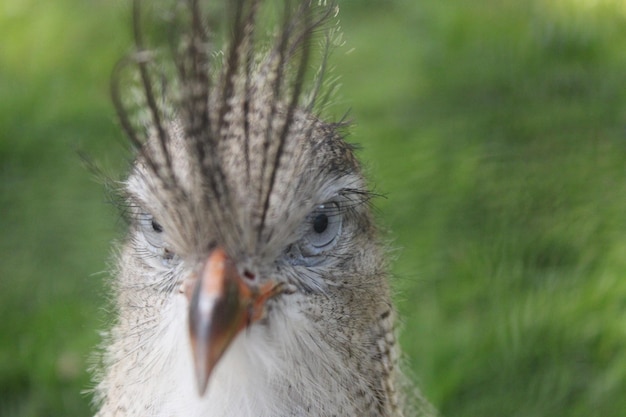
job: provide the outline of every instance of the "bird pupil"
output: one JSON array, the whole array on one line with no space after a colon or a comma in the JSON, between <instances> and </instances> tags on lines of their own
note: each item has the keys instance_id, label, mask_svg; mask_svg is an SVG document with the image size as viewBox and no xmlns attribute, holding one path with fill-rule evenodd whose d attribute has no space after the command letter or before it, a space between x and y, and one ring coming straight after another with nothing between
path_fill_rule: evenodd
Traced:
<instances>
[{"instance_id":1,"label":"bird pupil","mask_svg":"<svg viewBox=\"0 0 626 417\"><path fill-rule=\"evenodd\" d=\"M328 225L328 216L325 214L319 214L314 218L313 223L313 228L316 233L322 233L327 229Z\"/></svg>"},{"instance_id":2,"label":"bird pupil","mask_svg":"<svg viewBox=\"0 0 626 417\"><path fill-rule=\"evenodd\" d=\"M163 231L163 227L157 222L154 220L152 220L151 223L151 225L154 231L158 233L160 233Z\"/></svg>"}]
</instances>

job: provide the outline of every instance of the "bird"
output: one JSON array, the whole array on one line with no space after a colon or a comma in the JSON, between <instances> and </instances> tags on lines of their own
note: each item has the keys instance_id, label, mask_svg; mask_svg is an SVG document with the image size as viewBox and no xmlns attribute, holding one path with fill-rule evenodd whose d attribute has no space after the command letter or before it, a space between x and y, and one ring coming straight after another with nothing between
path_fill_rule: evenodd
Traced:
<instances>
[{"instance_id":1,"label":"bird","mask_svg":"<svg viewBox=\"0 0 626 417\"><path fill-rule=\"evenodd\" d=\"M168 19L170 48L153 48L142 26L141 1L133 2L134 49L116 65L111 83L112 100L121 126L136 155L118 191L129 224L127 237L116 247L111 286L114 321L104 336L94 376L95 417L131 416L244 417L320 416L405 417L434 415L431 407L404 373L396 337L397 320L389 282L389 251L373 214L370 191L354 146L346 141L347 121L326 122L322 113L331 88L324 79L327 53L336 35L336 5L310 0L288 1L268 6L263 0L239 0L226 4L223 19L212 17L197 0L176 3ZM263 30L269 13L276 13L275 30ZM309 75L314 53L321 55L318 72ZM223 38L209 25L228 21Z\"/></svg>"}]
</instances>

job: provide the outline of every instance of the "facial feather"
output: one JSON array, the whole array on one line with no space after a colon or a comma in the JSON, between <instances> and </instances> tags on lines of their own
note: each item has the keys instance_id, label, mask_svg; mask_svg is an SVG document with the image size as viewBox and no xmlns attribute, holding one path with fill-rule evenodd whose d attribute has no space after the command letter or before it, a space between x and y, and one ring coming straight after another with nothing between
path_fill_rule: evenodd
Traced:
<instances>
[{"instance_id":1,"label":"facial feather","mask_svg":"<svg viewBox=\"0 0 626 417\"><path fill-rule=\"evenodd\" d=\"M329 123L313 111L323 83L315 78L307 95L306 84L314 34L334 16L335 8L310 1L286 2L282 20L267 51L260 47L258 22L262 1L241 0L234 3L230 41L220 58L197 1L190 0L182 13L188 20L187 31L179 36L170 69L158 69L157 54L150 51L141 34L139 2L135 1L135 52L118 66L111 87L120 122L138 153L124 190L134 220L121 253L115 283L118 317L110 335L105 361L106 371L99 386L100 417L119 415L190 416L287 416L316 415L403 416L394 332L394 314L387 281L385 256L368 202L371 197L352 146L344 141L345 123ZM283 292L266 301L264 314L235 337L213 371L206 396L199 396L195 388L190 343L187 332L189 304L184 287L189 280L198 280L206 259L217 247L224 251L237 268L262 283L271 280L280 284ZM123 74L134 66L136 86L130 102L122 93ZM136 118L130 113L136 107L142 109Z\"/></svg>"}]
</instances>

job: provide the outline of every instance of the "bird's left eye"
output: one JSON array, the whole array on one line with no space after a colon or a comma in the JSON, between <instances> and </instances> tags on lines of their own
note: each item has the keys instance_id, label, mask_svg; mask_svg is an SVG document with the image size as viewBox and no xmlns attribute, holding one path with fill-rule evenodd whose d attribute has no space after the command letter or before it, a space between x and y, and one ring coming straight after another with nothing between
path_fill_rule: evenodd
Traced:
<instances>
[{"instance_id":1,"label":"bird's left eye","mask_svg":"<svg viewBox=\"0 0 626 417\"><path fill-rule=\"evenodd\" d=\"M319 254L332 248L336 242L337 238L341 231L342 225L342 214L339 208L339 204L335 202L329 202L320 205L312 212L308 219L308 229L301 247L302 255L307 256L314 256Z\"/></svg>"}]
</instances>

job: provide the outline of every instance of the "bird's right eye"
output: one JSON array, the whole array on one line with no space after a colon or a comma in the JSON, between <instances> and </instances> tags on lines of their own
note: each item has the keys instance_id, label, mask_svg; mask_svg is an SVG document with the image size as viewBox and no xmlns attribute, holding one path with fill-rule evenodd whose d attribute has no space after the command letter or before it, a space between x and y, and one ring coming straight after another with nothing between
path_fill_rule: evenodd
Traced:
<instances>
[{"instance_id":1,"label":"bird's right eye","mask_svg":"<svg viewBox=\"0 0 626 417\"><path fill-rule=\"evenodd\" d=\"M151 221L151 225L154 232L159 233L163 232L163 227L153 218Z\"/></svg>"},{"instance_id":2,"label":"bird's right eye","mask_svg":"<svg viewBox=\"0 0 626 417\"><path fill-rule=\"evenodd\" d=\"M141 213L138 218L139 228L150 247L149 249L153 252L158 253L164 253L164 240L163 242L164 229L152 215L147 213Z\"/></svg>"}]
</instances>

